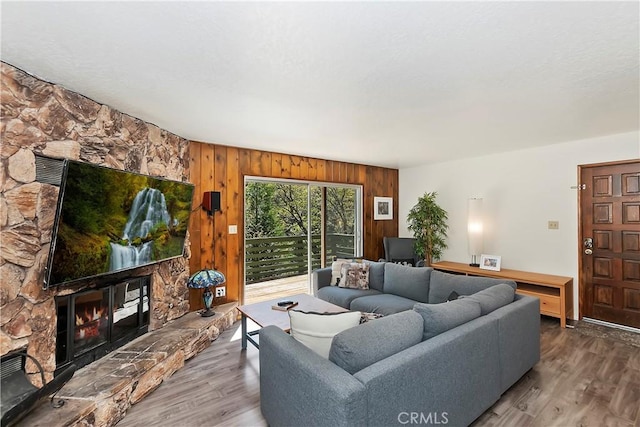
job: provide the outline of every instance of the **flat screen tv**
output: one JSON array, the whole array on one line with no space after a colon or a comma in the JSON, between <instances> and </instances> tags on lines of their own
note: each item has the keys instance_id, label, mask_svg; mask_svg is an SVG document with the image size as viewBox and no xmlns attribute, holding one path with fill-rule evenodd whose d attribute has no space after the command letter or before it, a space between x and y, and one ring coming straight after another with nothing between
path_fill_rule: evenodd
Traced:
<instances>
[{"instance_id":1,"label":"flat screen tv","mask_svg":"<svg viewBox=\"0 0 640 427\"><path fill-rule=\"evenodd\" d=\"M55 286L143 266L183 255L194 189L193 184L152 177L76 161L65 160L60 188L47 269L45 273L45 287Z\"/></svg>"}]
</instances>

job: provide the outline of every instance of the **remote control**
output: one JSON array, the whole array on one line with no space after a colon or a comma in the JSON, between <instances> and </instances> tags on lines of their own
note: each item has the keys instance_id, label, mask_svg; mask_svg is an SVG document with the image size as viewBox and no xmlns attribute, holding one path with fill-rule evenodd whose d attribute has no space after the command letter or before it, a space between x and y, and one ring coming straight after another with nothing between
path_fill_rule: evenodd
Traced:
<instances>
[{"instance_id":1,"label":"remote control","mask_svg":"<svg viewBox=\"0 0 640 427\"><path fill-rule=\"evenodd\" d=\"M281 301L277 303L278 306L283 307L293 304L293 301Z\"/></svg>"}]
</instances>

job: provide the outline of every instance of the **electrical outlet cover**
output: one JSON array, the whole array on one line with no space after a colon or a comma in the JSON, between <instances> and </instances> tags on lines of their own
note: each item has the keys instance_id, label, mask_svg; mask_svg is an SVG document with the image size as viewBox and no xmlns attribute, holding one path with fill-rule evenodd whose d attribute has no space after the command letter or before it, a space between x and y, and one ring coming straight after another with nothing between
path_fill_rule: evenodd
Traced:
<instances>
[{"instance_id":1,"label":"electrical outlet cover","mask_svg":"<svg viewBox=\"0 0 640 427\"><path fill-rule=\"evenodd\" d=\"M222 297L226 296L226 287L216 287L215 294L216 297Z\"/></svg>"}]
</instances>

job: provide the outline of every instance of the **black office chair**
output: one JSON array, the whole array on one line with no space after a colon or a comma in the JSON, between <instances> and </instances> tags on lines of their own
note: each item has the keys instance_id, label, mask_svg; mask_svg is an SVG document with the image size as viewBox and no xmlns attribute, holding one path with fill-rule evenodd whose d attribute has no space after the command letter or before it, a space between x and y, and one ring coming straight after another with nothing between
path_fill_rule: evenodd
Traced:
<instances>
[{"instance_id":1,"label":"black office chair","mask_svg":"<svg viewBox=\"0 0 640 427\"><path fill-rule=\"evenodd\" d=\"M410 264L417 267L424 267L425 263L423 259L415 253L415 246L416 238L384 237L383 238L383 243L385 254L385 258L380 260L383 261L405 264Z\"/></svg>"},{"instance_id":2,"label":"black office chair","mask_svg":"<svg viewBox=\"0 0 640 427\"><path fill-rule=\"evenodd\" d=\"M70 365L60 373L49 383L45 383L44 371L40 363L32 356L24 352L20 351L3 355L0 361L1 379L1 392L0 399L1 427L13 426L32 410L43 399L57 392L73 376L77 365ZM29 381L25 368L26 358L31 360L39 370L43 386L38 388ZM59 400L54 401L53 395L51 401L52 406L59 407L63 405L65 401Z\"/></svg>"}]
</instances>

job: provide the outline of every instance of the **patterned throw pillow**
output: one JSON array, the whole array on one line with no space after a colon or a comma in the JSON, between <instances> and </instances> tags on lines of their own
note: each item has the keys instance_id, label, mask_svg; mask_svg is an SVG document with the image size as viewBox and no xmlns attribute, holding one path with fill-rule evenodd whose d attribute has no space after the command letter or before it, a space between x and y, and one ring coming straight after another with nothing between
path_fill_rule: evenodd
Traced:
<instances>
[{"instance_id":1,"label":"patterned throw pillow","mask_svg":"<svg viewBox=\"0 0 640 427\"><path fill-rule=\"evenodd\" d=\"M330 284L332 286L337 286L341 280L341 273L342 265L345 264L351 263L354 261L351 259L347 259L335 258L331 265L332 271L332 276Z\"/></svg>"},{"instance_id":2,"label":"patterned throw pillow","mask_svg":"<svg viewBox=\"0 0 640 427\"><path fill-rule=\"evenodd\" d=\"M363 289L369 289L369 265L364 263L353 262L351 263L346 263L342 264L340 278L338 285L339 287L365 290Z\"/></svg>"},{"instance_id":3,"label":"patterned throw pillow","mask_svg":"<svg viewBox=\"0 0 640 427\"><path fill-rule=\"evenodd\" d=\"M360 324L366 323L366 322L382 318L384 315L380 313L362 312L361 318L360 320Z\"/></svg>"},{"instance_id":4,"label":"patterned throw pillow","mask_svg":"<svg viewBox=\"0 0 640 427\"><path fill-rule=\"evenodd\" d=\"M408 266L414 266L414 259L412 258L408 258L410 259L392 259L391 262L394 263L403 265Z\"/></svg>"}]
</instances>

